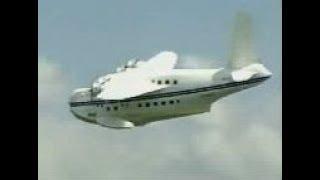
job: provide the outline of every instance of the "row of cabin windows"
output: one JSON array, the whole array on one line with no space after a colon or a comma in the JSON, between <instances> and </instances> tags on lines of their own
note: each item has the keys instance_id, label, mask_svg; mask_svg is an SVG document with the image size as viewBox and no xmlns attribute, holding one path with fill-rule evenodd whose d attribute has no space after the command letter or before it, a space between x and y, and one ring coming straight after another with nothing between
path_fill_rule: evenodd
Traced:
<instances>
[{"instance_id":1,"label":"row of cabin windows","mask_svg":"<svg viewBox=\"0 0 320 180\"><path fill-rule=\"evenodd\" d=\"M157 83L158 85L165 84L170 84L171 83L176 85L177 83L178 85L178 81L176 80L170 80L172 81L168 80L162 81L163 80L159 80L155 81L157 80L152 80L152 83Z\"/></svg>"},{"instance_id":2,"label":"row of cabin windows","mask_svg":"<svg viewBox=\"0 0 320 180\"><path fill-rule=\"evenodd\" d=\"M138 103L137 106L140 107L150 107L151 105L155 106L162 105L160 106L165 106L167 104L172 105L176 103L180 103L180 100L176 99L178 100L174 100L166 101L156 102L156 101L151 103L151 102L142 103ZM107 108L106 106L106 111L110 111L112 110L117 111L119 109L118 106L114 106L112 107L108 106Z\"/></svg>"},{"instance_id":3,"label":"row of cabin windows","mask_svg":"<svg viewBox=\"0 0 320 180\"><path fill-rule=\"evenodd\" d=\"M117 108L119 107L115 106L114 105L113 110L117 111L119 109ZM109 111L111 110L111 107L107 107L106 110Z\"/></svg>"},{"instance_id":4,"label":"row of cabin windows","mask_svg":"<svg viewBox=\"0 0 320 180\"><path fill-rule=\"evenodd\" d=\"M152 102L147 102L143 104L144 103L138 103L138 105L136 106L141 107L150 107L151 105L156 106L160 105L162 106L166 106L164 105L168 104L172 105L176 103L180 103L180 100L176 99L178 100L171 100L167 102L167 101L156 102L150 103Z\"/></svg>"}]
</instances>

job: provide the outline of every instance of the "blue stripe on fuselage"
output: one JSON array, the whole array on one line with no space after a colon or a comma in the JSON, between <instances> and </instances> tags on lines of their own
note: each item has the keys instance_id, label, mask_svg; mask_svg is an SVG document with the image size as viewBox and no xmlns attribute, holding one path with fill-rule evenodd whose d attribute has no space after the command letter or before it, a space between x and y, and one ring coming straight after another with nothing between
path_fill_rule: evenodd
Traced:
<instances>
[{"instance_id":1,"label":"blue stripe on fuselage","mask_svg":"<svg viewBox=\"0 0 320 180\"><path fill-rule=\"evenodd\" d=\"M223 84L206 87L199 88L186 90L174 92L170 92L158 94L146 95L134 97L122 100L98 100L82 102L71 102L69 103L71 107L81 106L88 105L93 105L109 103L109 104L114 103L128 102L132 101L141 100L152 99L157 98L170 97L180 95L190 94L195 93L208 91L217 89L221 89L239 86L240 85L246 85L261 82L269 78L270 77L260 77L262 78L257 78L251 79L247 81L238 82L234 82Z\"/></svg>"}]
</instances>

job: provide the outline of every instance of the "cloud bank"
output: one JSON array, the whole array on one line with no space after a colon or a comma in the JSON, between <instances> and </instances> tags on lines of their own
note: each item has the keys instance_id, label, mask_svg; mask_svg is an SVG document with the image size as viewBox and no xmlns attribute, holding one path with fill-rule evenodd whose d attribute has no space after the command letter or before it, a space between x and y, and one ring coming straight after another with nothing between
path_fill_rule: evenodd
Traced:
<instances>
[{"instance_id":1,"label":"cloud bank","mask_svg":"<svg viewBox=\"0 0 320 180\"><path fill-rule=\"evenodd\" d=\"M253 100L246 99L254 92L260 95L259 91L264 87L250 89L243 93L227 97L213 104L212 109L210 113L154 123L144 127L121 131L102 127L85 123L74 118L69 112L67 104L69 94L73 85L67 72L63 72L59 66L46 58L39 58L39 76L38 81L39 87L38 118L39 116L38 148L39 180L70 180L89 179L93 180L112 179L130 180L159 179L179 179L183 180L194 179L249 180L271 180L281 179L281 143L281 92L274 92ZM181 66L188 67L211 66L207 60L200 59L195 56L188 56L187 63Z\"/></svg>"}]
</instances>

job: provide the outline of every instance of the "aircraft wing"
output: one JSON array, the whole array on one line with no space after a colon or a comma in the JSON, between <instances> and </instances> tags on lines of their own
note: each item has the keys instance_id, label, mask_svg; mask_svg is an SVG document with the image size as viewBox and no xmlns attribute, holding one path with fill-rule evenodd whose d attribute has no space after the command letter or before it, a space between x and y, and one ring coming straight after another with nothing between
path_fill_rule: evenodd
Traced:
<instances>
[{"instance_id":1,"label":"aircraft wing","mask_svg":"<svg viewBox=\"0 0 320 180\"><path fill-rule=\"evenodd\" d=\"M152 83L151 79L143 72L141 71L136 71L134 72L125 72L116 76L111 79L111 81L106 84L102 87L102 91L97 95L98 98L108 100L120 100L141 95L147 93L159 90L168 87L168 85L159 85L155 83Z\"/></svg>"},{"instance_id":2,"label":"aircraft wing","mask_svg":"<svg viewBox=\"0 0 320 180\"><path fill-rule=\"evenodd\" d=\"M177 62L177 55L173 52L165 51L156 55L147 61L139 64L136 68L129 68L122 72L117 73L112 76L111 80L101 86L102 91L97 95L98 98L108 100L120 100L129 98L156 91L165 88L169 86L164 84L160 85L151 82L151 77L162 75L174 68Z\"/></svg>"},{"instance_id":3,"label":"aircraft wing","mask_svg":"<svg viewBox=\"0 0 320 180\"><path fill-rule=\"evenodd\" d=\"M167 51L165 51L158 54L151 58L146 62L139 67L140 68L143 70L159 72L161 72L173 69L175 66L177 62L178 57L176 53Z\"/></svg>"}]
</instances>

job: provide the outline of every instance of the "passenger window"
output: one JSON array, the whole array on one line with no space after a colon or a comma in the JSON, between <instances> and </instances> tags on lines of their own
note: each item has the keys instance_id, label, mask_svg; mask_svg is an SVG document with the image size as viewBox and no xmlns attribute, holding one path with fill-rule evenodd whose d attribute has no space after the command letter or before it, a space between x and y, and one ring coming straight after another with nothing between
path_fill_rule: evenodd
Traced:
<instances>
[{"instance_id":1,"label":"passenger window","mask_svg":"<svg viewBox=\"0 0 320 180\"><path fill-rule=\"evenodd\" d=\"M145 105L146 107L150 107L150 103L148 101Z\"/></svg>"},{"instance_id":2,"label":"passenger window","mask_svg":"<svg viewBox=\"0 0 320 180\"><path fill-rule=\"evenodd\" d=\"M167 80L166 79L165 84L169 84L170 82L171 81Z\"/></svg>"},{"instance_id":3,"label":"passenger window","mask_svg":"<svg viewBox=\"0 0 320 180\"><path fill-rule=\"evenodd\" d=\"M106 110L109 111L110 111L110 107L107 107Z\"/></svg>"},{"instance_id":4,"label":"passenger window","mask_svg":"<svg viewBox=\"0 0 320 180\"><path fill-rule=\"evenodd\" d=\"M155 102L153 103L155 107L156 106L158 105L158 102Z\"/></svg>"},{"instance_id":5,"label":"passenger window","mask_svg":"<svg viewBox=\"0 0 320 180\"><path fill-rule=\"evenodd\" d=\"M119 109L117 108L119 107L115 106L112 108L116 111Z\"/></svg>"},{"instance_id":6,"label":"passenger window","mask_svg":"<svg viewBox=\"0 0 320 180\"><path fill-rule=\"evenodd\" d=\"M161 103L162 106L166 105L166 103L167 102L163 101Z\"/></svg>"},{"instance_id":7,"label":"passenger window","mask_svg":"<svg viewBox=\"0 0 320 180\"><path fill-rule=\"evenodd\" d=\"M175 101L178 103L180 103L180 100L178 99Z\"/></svg>"},{"instance_id":8,"label":"passenger window","mask_svg":"<svg viewBox=\"0 0 320 180\"><path fill-rule=\"evenodd\" d=\"M139 102L138 107L142 107L142 104L140 103Z\"/></svg>"},{"instance_id":9,"label":"passenger window","mask_svg":"<svg viewBox=\"0 0 320 180\"><path fill-rule=\"evenodd\" d=\"M158 80L157 82L159 85L162 84L161 80Z\"/></svg>"},{"instance_id":10,"label":"passenger window","mask_svg":"<svg viewBox=\"0 0 320 180\"><path fill-rule=\"evenodd\" d=\"M174 101L172 100L169 101L170 104L174 104Z\"/></svg>"},{"instance_id":11,"label":"passenger window","mask_svg":"<svg viewBox=\"0 0 320 180\"><path fill-rule=\"evenodd\" d=\"M177 84L178 83L176 79L175 81L174 79L173 84Z\"/></svg>"}]
</instances>

